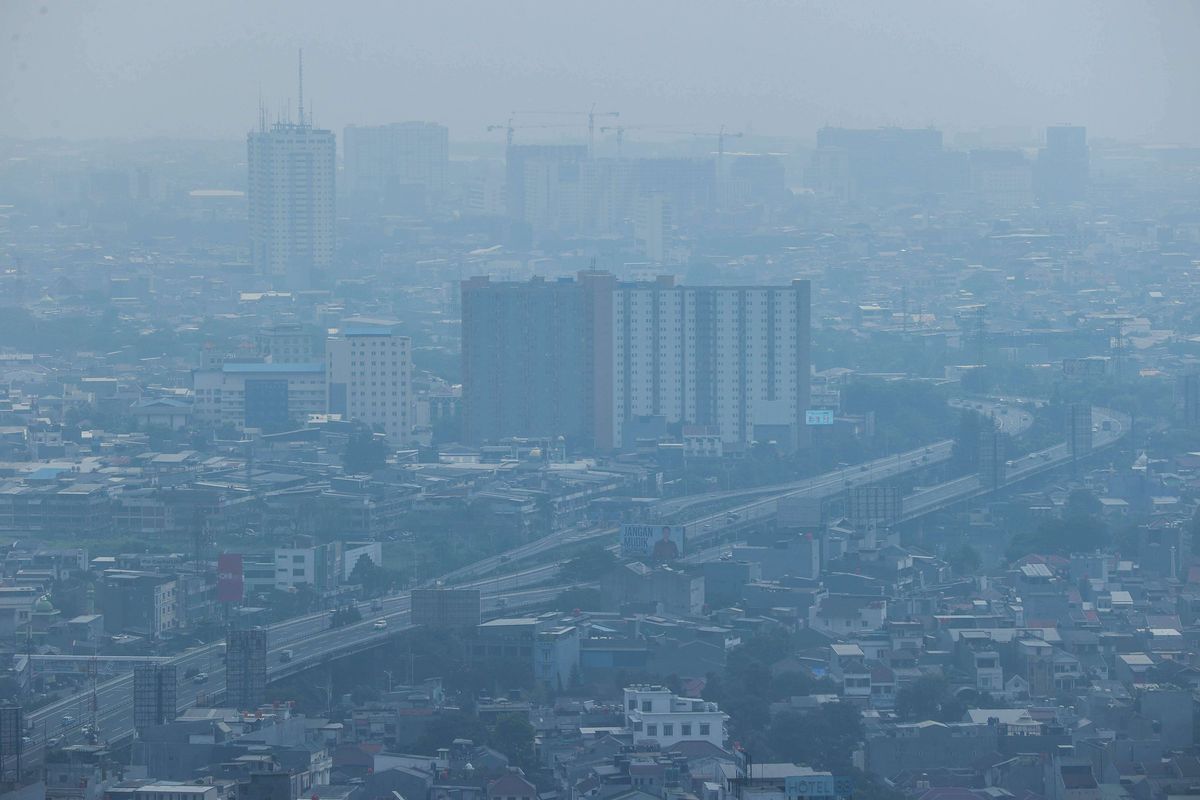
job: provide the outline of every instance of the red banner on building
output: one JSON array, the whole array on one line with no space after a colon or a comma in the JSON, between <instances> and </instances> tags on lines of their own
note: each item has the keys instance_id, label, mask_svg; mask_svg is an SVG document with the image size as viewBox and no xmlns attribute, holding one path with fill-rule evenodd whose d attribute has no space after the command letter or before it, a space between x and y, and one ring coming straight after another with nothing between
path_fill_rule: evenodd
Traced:
<instances>
[{"instance_id":1,"label":"red banner on building","mask_svg":"<svg viewBox=\"0 0 1200 800\"><path fill-rule=\"evenodd\" d=\"M217 602L228 603L242 602L244 594L243 555L236 553L226 553L218 555L217 568Z\"/></svg>"}]
</instances>

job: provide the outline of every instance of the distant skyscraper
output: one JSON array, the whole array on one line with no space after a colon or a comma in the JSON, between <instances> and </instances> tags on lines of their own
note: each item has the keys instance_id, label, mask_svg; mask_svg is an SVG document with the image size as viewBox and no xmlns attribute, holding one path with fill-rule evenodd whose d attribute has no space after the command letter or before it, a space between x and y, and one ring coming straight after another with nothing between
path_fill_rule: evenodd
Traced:
<instances>
[{"instance_id":1,"label":"distant skyscraper","mask_svg":"<svg viewBox=\"0 0 1200 800\"><path fill-rule=\"evenodd\" d=\"M377 126L347 126L344 132L344 171L347 194L355 204L387 209L400 209L423 205L445 194L449 161L448 128L439 124L423 122L404 122Z\"/></svg>"},{"instance_id":2,"label":"distant skyscraper","mask_svg":"<svg viewBox=\"0 0 1200 800\"><path fill-rule=\"evenodd\" d=\"M328 410L380 430L395 444L409 440L412 424L411 345L410 338L399 334L399 322L360 318L351 318L344 321L327 341L326 354L328 381Z\"/></svg>"},{"instance_id":3,"label":"distant skyscraper","mask_svg":"<svg viewBox=\"0 0 1200 800\"><path fill-rule=\"evenodd\" d=\"M1089 179L1089 153L1087 142L1086 128L1079 126L1054 126L1046 128L1046 146L1039 151L1036 172L1036 186L1039 199L1055 202L1068 202L1084 200L1087 194Z\"/></svg>"},{"instance_id":4,"label":"distant skyscraper","mask_svg":"<svg viewBox=\"0 0 1200 800\"><path fill-rule=\"evenodd\" d=\"M315 128L303 117L303 103L299 123L278 122L268 128L264 123L248 135L248 186L250 235L253 264L258 272L280 280L293 287L308 287L333 265L335 246L335 186L336 152L335 135L330 131Z\"/></svg>"}]
</instances>

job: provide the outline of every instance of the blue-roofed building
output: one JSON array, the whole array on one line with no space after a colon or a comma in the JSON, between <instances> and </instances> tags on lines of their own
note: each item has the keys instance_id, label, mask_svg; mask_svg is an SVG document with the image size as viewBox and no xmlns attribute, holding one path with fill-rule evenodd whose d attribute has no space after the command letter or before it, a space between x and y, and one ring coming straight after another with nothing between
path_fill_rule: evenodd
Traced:
<instances>
[{"instance_id":1,"label":"blue-roofed building","mask_svg":"<svg viewBox=\"0 0 1200 800\"><path fill-rule=\"evenodd\" d=\"M272 432L302 425L311 414L324 414L326 399L325 367L321 362L288 363L228 362L209 369L201 369L193 371L194 413L197 423L215 426L229 424L241 429L250 428Z\"/></svg>"}]
</instances>

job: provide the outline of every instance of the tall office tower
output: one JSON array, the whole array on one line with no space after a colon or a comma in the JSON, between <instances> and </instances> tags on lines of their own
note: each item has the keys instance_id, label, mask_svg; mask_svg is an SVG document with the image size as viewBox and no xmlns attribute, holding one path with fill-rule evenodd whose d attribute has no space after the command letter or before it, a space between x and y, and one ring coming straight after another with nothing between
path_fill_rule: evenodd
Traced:
<instances>
[{"instance_id":1,"label":"tall office tower","mask_svg":"<svg viewBox=\"0 0 1200 800\"><path fill-rule=\"evenodd\" d=\"M598 409L597 420L600 448L630 446L635 421L659 419L666 424L682 423L715 429L726 445L775 440L783 447L794 447L803 440L810 392L810 283L797 279L789 286L706 287L676 286L669 276L652 283L620 284L614 294L612 372L597 378L612 387L607 408Z\"/></svg>"},{"instance_id":2,"label":"tall office tower","mask_svg":"<svg viewBox=\"0 0 1200 800\"><path fill-rule=\"evenodd\" d=\"M328 411L364 423L382 432L394 443L408 442L412 424L411 360L411 340L399 333L399 322L365 318L347 318L326 342L326 366L328 378Z\"/></svg>"},{"instance_id":3,"label":"tall office tower","mask_svg":"<svg viewBox=\"0 0 1200 800\"><path fill-rule=\"evenodd\" d=\"M301 99L299 123L277 122L268 128L263 117L258 130L248 134L249 218L252 260L257 271L296 288L304 288L316 283L333 264L335 248L335 137L332 131L314 128L305 116Z\"/></svg>"},{"instance_id":4,"label":"tall office tower","mask_svg":"<svg viewBox=\"0 0 1200 800\"><path fill-rule=\"evenodd\" d=\"M592 377L594 373L596 304L611 299L612 276L606 273L582 273L577 281L566 277L552 282L538 277L528 282L493 282L487 277L475 277L461 283L462 320L463 424L465 440L474 442L493 441L510 436L541 437L564 436L572 446L590 447L594 442Z\"/></svg>"},{"instance_id":5,"label":"tall office tower","mask_svg":"<svg viewBox=\"0 0 1200 800\"><path fill-rule=\"evenodd\" d=\"M346 194L357 207L402 211L421 209L445 194L449 161L448 128L435 123L419 122L403 122L376 126L347 126L344 131L344 170Z\"/></svg>"},{"instance_id":6,"label":"tall office tower","mask_svg":"<svg viewBox=\"0 0 1200 800\"><path fill-rule=\"evenodd\" d=\"M1081 126L1053 126L1046 129L1046 146L1039 151L1036 168L1036 188L1039 199L1055 202L1070 202L1086 199L1089 179L1089 153L1087 142L1086 128Z\"/></svg>"}]
</instances>

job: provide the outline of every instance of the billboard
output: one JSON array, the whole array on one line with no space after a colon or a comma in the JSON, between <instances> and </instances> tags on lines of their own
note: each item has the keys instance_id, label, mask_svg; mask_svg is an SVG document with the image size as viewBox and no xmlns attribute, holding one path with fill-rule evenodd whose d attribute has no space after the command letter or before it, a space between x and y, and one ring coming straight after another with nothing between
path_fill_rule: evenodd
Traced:
<instances>
[{"instance_id":1,"label":"billboard","mask_svg":"<svg viewBox=\"0 0 1200 800\"><path fill-rule=\"evenodd\" d=\"M217 565L217 601L224 603L234 603L241 602L244 598L244 588L243 555L238 553L223 553L218 556Z\"/></svg>"},{"instance_id":2,"label":"billboard","mask_svg":"<svg viewBox=\"0 0 1200 800\"><path fill-rule=\"evenodd\" d=\"M854 524L875 523L890 524L899 518L902 510L902 496L900 488L895 486L865 486L850 488L847 497L847 515Z\"/></svg>"},{"instance_id":3,"label":"billboard","mask_svg":"<svg viewBox=\"0 0 1200 800\"><path fill-rule=\"evenodd\" d=\"M826 409L811 409L806 411L805 417L806 425L811 426L829 426L834 424L834 411Z\"/></svg>"},{"instance_id":4,"label":"billboard","mask_svg":"<svg viewBox=\"0 0 1200 800\"><path fill-rule=\"evenodd\" d=\"M665 562L674 560L682 556L685 550L685 526L679 526L651 524L623 524L621 531L620 551L623 557L647 558L656 562Z\"/></svg>"},{"instance_id":5,"label":"billboard","mask_svg":"<svg viewBox=\"0 0 1200 800\"><path fill-rule=\"evenodd\" d=\"M229 630L227 635L226 684L226 704L240 710L252 710L264 702L267 682L267 632L261 628Z\"/></svg>"},{"instance_id":6,"label":"billboard","mask_svg":"<svg viewBox=\"0 0 1200 800\"><path fill-rule=\"evenodd\" d=\"M827 773L814 773L806 775L790 775L785 777L785 791L788 798L813 797L835 797L835 777Z\"/></svg>"},{"instance_id":7,"label":"billboard","mask_svg":"<svg viewBox=\"0 0 1200 800\"><path fill-rule=\"evenodd\" d=\"M175 666L155 663L141 663L134 666L134 720L135 728L141 729L169 723L175 720L177 709L177 671Z\"/></svg>"}]
</instances>

